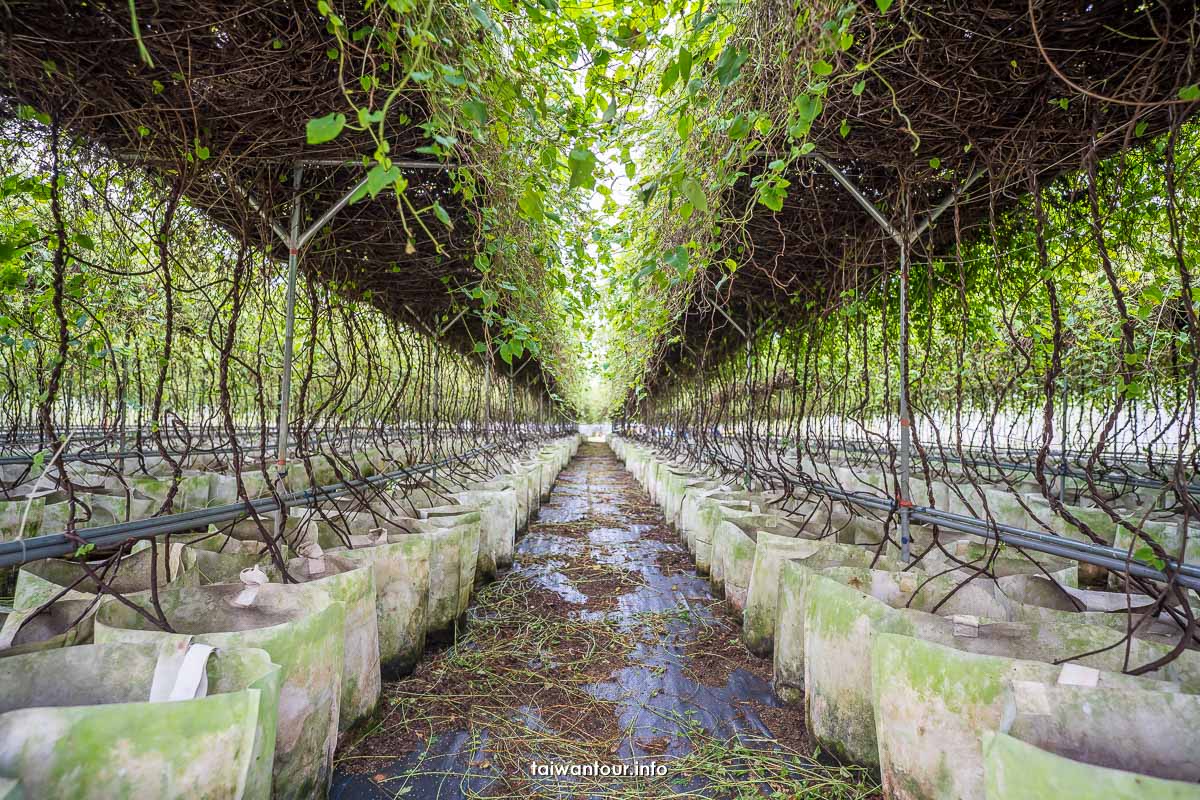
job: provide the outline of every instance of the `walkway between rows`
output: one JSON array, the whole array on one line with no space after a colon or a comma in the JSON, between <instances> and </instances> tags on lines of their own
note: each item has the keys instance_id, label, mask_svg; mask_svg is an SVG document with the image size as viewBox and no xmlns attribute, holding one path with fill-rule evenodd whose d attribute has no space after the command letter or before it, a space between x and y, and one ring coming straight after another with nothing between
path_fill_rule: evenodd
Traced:
<instances>
[{"instance_id":1,"label":"walkway between rows","mask_svg":"<svg viewBox=\"0 0 1200 800\"><path fill-rule=\"evenodd\" d=\"M857 772L816 762L804 733L802 708L784 708L769 686L770 663L750 656L738 641L738 628L695 571L677 535L606 445L585 443L560 476L552 495L517 546L514 569L477 593L467 625L453 646L428 654L414 675L385 686L382 712L374 725L341 743L332 797L342 800L385 798L540 797L604 798L776 796L780 797L859 798L872 796ZM545 774L556 770L589 774Z\"/></svg>"}]
</instances>

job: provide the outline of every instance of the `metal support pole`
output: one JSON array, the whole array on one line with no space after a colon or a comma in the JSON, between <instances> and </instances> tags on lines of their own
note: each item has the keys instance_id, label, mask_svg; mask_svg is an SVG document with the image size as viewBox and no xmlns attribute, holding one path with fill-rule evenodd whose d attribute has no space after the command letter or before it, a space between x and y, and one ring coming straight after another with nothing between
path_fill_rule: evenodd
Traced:
<instances>
[{"instance_id":1,"label":"metal support pole","mask_svg":"<svg viewBox=\"0 0 1200 800\"><path fill-rule=\"evenodd\" d=\"M747 436L742 447L742 461L743 483L746 491L750 491L752 485L750 464L754 438L754 422L751 412L753 404L753 338L744 333L746 381L745 383ZM747 328L753 329L752 320L747 318Z\"/></svg>"},{"instance_id":2,"label":"metal support pole","mask_svg":"<svg viewBox=\"0 0 1200 800\"><path fill-rule=\"evenodd\" d=\"M294 347L294 324L296 283L300 250L326 225L334 218L367 183L367 177L363 178L346 192L302 233L300 226L302 201L300 191L304 167L304 162L296 162L293 167L293 204L289 231L284 231L281 225L269 216L254 196L234 183L234 188L245 197L255 211L263 217L276 235L288 247L288 278L286 295L285 334L277 430L276 490L282 493L287 467L289 436L289 410L291 375ZM286 506L275 513L274 532L277 541L281 536L285 526Z\"/></svg>"},{"instance_id":3,"label":"metal support pole","mask_svg":"<svg viewBox=\"0 0 1200 800\"><path fill-rule=\"evenodd\" d=\"M716 309L744 339L748 339L749 335L746 330L741 327L737 322L732 319L720 304L715 306Z\"/></svg>"},{"instance_id":4,"label":"metal support pole","mask_svg":"<svg viewBox=\"0 0 1200 800\"><path fill-rule=\"evenodd\" d=\"M986 172L983 168L977 169L957 188L940 201L908 235L902 234L892 223L858 188L849 178L820 153L813 152L810 156L830 173L834 178L897 244L900 249L900 342L899 363L901 376L899 389L900 461L897 502L900 518L901 540L901 559L904 564L910 562L910 520L912 508L910 475L911 469L911 416L909 406L908 365L908 332L909 246L974 183Z\"/></svg>"},{"instance_id":5,"label":"metal support pole","mask_svg":"<svg viewBox=\"0 0 1200 800\"><path fill-rule=\"evenodd\" d=\"M810 156L830 173L834 178L889 236L899 241L901 236L891 223L870 200L866 198L851 180L821 154L815 152Z\"/></svg>"},{"instance_id":6,"label":"metal support pole","mask_svg":"<svg viewBox=\"0 0 1200 800\"><path fill-rule=\"evenodd\" d=\"M898 494L901 540L901 562L907 564L910 560L910 515L912 510L910 476L911 462L911 418L909 406L908 367L909 342L908 317L909 260L907 250L907 243L902 243L900 250L900 284L899 288L900 314L899 324L900 328L899 359L900 378L899 385L900 467Z\"/></svg>"},{"instance_id":7,"label":"metal support pole","mask_svg":"<svg viewBox=\"0 0 1200 800\"><path fill-rule=\"evenodd\" d=\"M121 481L125 488L125 521L129 521L131 517L131 499L132 489L127 480L126 461L124 453L128 450L128 433L127 426L129 366L127 353L122 352L122 373L120 394L119 398L120 408L119 416L120 436L119 447L122 454L118 461L118 467Z\"/></svg>"},{"instance_id":8,"label":"metal support pole","mask_svg":"<svg viewBox=\"0 0 1200 800\"><path fill-rule=\"evenodd\" d=\"M486 352L485 367L485 375L483 395L483 426L485 430L490 431L491 423L491 396L492 374L492 364L490 349Z\"/></svg>"},{"instance_id":9,"label":"metal support pole","mask_svg":"<svg viewBox=\"0 0 1200 800\"><path fill-rule=\"evenodd\" d=\"M466 313L466 307L465 309L460 310L457 315L438 331L437 335L439 338L445 335Z\"/></svg>"},{"instance_id":10,"label":"metal support pole","mask_svg":"<svg viewBox=\"0 0 1200 800\"><path fill-rule=\"evenodd\" d=\"M431 350L431 367L430 371L432 384L430 388L430 409L434 431L440 430L440 373L439 375L441 365L437 355L440 349L440 336L436 336L433 341L434 349Z\"/></svg>"},{"instance_id":11,"label":"metal support pole","mask_svg":"<svg viewBox=\"0 0 1200 800\"><path fill-rule=\"evenodd\" d=\"M300 189L304 167L296 166L293 172L293 198L288 245L288 274L286 296L285 329L277 432L276 490L281 496L285 488L288 455L290 388L294 345L294 326L296 287L300 239L301 198ZM276 542L281 539L285 526L287 510L285 505L275 513L274 534Z\"/></svg>"},{"instance_id":12,"label":"metal support pole","mask_svg":"<svg viewBox=\"0 0 1200 800\"><path fill-rule=\"evenodd\" d=\"M515 376L510 362L509 375L509 384L508 388L509 404L509 419L510 427L515 425L515 403L514 390Z\"/></svg>"},{"instance_id":13,"label":"metal support pole","mask_svg":"<svg viewBox=\"0 0 1200 800\"><path fill-rule=\"evenodd\" d=\"M520 368L516 369L513 373L512 369L510 364L510 375L514 378L519 375L520 375L529 364L533 363L533 359L531 358L525 361Z\"/></svg>"},{"instance_id":14,"label":"metal support pole","mask_svg":"<svg viewBox=\"0 0 1200 800\"><path fill-rule=\"evenodd\" d=\"M1068 409L1067 403L1068 393L1068 386L1065 372L1062 376L1062 421L1060 433L1059 480L1059 503L1065 503L1065 482L1068 474L1067 443Z\"/></svg>"}]
</instances>

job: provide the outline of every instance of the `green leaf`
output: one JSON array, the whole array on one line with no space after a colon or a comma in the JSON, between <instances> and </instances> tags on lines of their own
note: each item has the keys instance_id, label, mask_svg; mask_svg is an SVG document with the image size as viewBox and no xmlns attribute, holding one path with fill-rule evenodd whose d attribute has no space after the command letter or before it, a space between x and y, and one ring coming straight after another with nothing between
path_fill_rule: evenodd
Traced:
<instances>
[{"instance_id":1,"label":"green leaf","mask_svg":"<svg viewBox=\"0 0 1200 800\"><path fill-rule=\"evenodd\" d=\"M656 263L652 261L644 263L634 277L634 283L639 284L649 276L657 271L658 267Z\"/></svg>"},{"instance_id":2,"label":"green leaf","mask_svg":"<svg viewBox=\"0 0 1200 800\"><path fill-rule=\"evenodd\" d=\"M1147 544L1141 544L1132 554L1134 559L1141 561L1161 570L1165 567L1165 562L1156 556L1152 547Z\"/></svg>"},{"instance_id":3,"label":"green leaf","mask_svg":"<svg viewBox=\"0 0 1200 800\"><path fill-rule=\"evenodd\" d=\"M672 60L665 69L662 75L658 92L660 96L666 94L676 82L679 76L679 68L677 60Z\"/></svg>"},{"instance_id":4,"label":"green leaf","mask_svg":"<svg viewBox=\"0 0 1200 800\"><path fill-rule=\"evenodd\" d=\"M596 163L596 156L589 150L577 146L571 152L568 159L570 171L570 189L579 187L592 188L595 184L593 173Z\"/></svg>"},{"instance_id":5,"label":"green leaf","mask_svg":"<svg viewBox=\"0 0 1200 800\"><path fill-rule=\"evenodd\" d=\"M500 30L492 20L485 10L482 5L475 0L471 0L468 4L469 11L481 25L485 29L496 37L500 37Z\"/></svg>"},{"instance_id":6,"label":"green leaf","mask_svg":"<svg viewBox=\"0 0 1200 800\"><path fill-rule=\"evenodd\" d=\"M527 218L536 222L541 222L544 218L544 207L542 194L532 186L527 186L524 193L518 201L518 205Z\"/></svg>"},{"instance_id":7,"label":"green leaf","mask_svg":"<svg viewBox=\"0 0 1200 800\"><path fill-rule=\"evenodd\" d=\"M332 113L323 117L309 120L306 127L307 144L321 144L337 138L345 127L346 121L345 113Z\"/></svg>"},{"instance_id":8,"label":"green leaf","mask_svg":"<svg viewBox=\"0 0 1200 800\"><path fill-rule=\"evenodd\" d=\"M681 181L680 190L689 203L696 209L702 212L707 212L708 208L708 203L706 195L699 182L690 177L686 177Z\"/></svg>"},{"instance_id":9,"label":"green leaf","mask_svg":"<svg viewBox=\"0 0 1200 800\"><path fill-rule=\"evenodd\" d=\"M1147 128L1147 123L1144 121L1139 121L1135 126L1134 136L1139 138L1143 136Z\"/></svg>"},{"instance_id":10,"label":"green leaf","mask_svg":"<svg viewBox=\"0 0 1200 800\"><path fill-rule=\"evenodd\" d=\"M759 188L758 200L765 206L773 211L778 212L782 210L784 200L787 195L786 188L791 184L787 180L779 178Z\"/></svg>"},{"instance_id":11,"label":"green leaf","mask_svg":"<svg viewBox=\"0 0 1200 800\"><path fill-rule=\"evenodd\" d=\"M716 62L716 76L721 86L728 86L738 78L743 65L749 57L749 52L735 47L732 42L727 44Z\"/></svg>"},{"instance_id":12,"label":"green leaf","mask_svg":"<svg viewBox=\"0 0 1200 800\"><path fill-rule=\"evenodd\" d=\"M453 224L447 211L441 206L439 202L435 201L433 202L432 209L437 219L449 228L453 228Z\"/></svg>"},{"instance_id":13,"label":"green leaf","mask_svg":"<svg viewBox=\"0 0 1200 800\"><path fill-rule=\"evenodd\" d=\"M783 196L777 192L764 189L759 196L759 201L765 206L773 211L778 212L782 210L783 204Z\"/></svg>"},{"instance_id":14,"label":"green leaf","mask_svg":"<svg viewBox=\"0 0 1200 800\"><path fill-rule=\"evenodd\" d=\"M843 119L839 128L839 132L842 138L847 138L851 130L851 127L847 119Z\"/></svg>"},{"instance_id":15,"label":"green leaf","mask_svg":"<svg viewBox=\"0 0 1200 800\"><path fill-rule=\"evenodd\" d=\"M96 245L91 236L81 233L75 235L73 238L75 243L82 248L91 251L95 250Z\"/></svg>"},{"instance_id":16,"label":"green leaf","mask_svg":"<svg viewBox=\"0 0 1200 800\"><path fill-rule=\"evenodd\" d=\"M853 95L857 96L861 96L864 90L865 90L866 82L865 80L859 80L853 85L852 90Z\"/></svg>"},{"instance_id":17,"label":"green leaf","mask_svg":"<svg viewBox=\"0 0 1200 800\"><path fill-rule=\"evenodd\" d=\"M46 113L37 111L34 107L27 105L22 105L17 108L18 117L22 119L34 119L44 125L49 126L52 121L50 115Z\"/></svg>"},{"instance_id":18,"label":"green leaf","mask_svg":"<svg viewBox=\"0 0 1200 800\"><path fill-rule=\"evenodd\" d=\"M893 4L894 0L875 0L878 9L880 13L886 14L889 9Z\"/></svg>"},{"instance_id":19,"label":"green leaf","mask_svg":"<svg viewBox=\"0 0 1200 800\"><path fill-rule=\"evenodd\" d=\"M738 139L745 138L750 130L750 120L743 114L738 114L732 121L728 130L728 134L731 139Z\"/></svg>"},{"instance_id":20,"label":"green leaf","mask_svg":"<svg viewBox=\"0 0 1200 800\"><path fill-rule=\"evenodd\" d=\"M681 245L676 247L664 254L663 259L665 263L675 269L678 274L682 277L686 276L688 270L689 260L689 254L687 248Z\"/></svg>"},{"instance_id":21,"label":"green leaf","mask_svg":"<svg viewBox=\"0 0 1200 800\"><path fill-rule=\"evenodd\" d=\"M940 158L934 157L929 160L929 165L932 169L936 169L940 168L941 164Z\"/></svg>"},{"instance_id":22,"label":"green leaf","mask_svg":"<svg viewBox=\"0 0 1200 800\"><path fill-rule=\"evenodd\" d=\"M833 66L823 59L813 63L813 72L819 76L829 76L833 71Z\"/></svg>"},{"instance_id":23,"label":"green leaf","mask_svg":"<svg viewBox=\"0 0 1200 800\"><path fill-rule=\"evenodd\" d=\"M681 82L686 84L690 79L693 60L692 54L686 49L679 50L678 63L679 78Z\"/></svg>"},{"instance_id":24,"label":"green leaf","mask_svg":"<svg viewBox=\"0 0 1200 800\"><path fill-rule=\"evenodd\" d=\"M798 114L802 120L811 123L819 116L823 108L823 100L818 96L805 94L798 97L797 108Z\"/></svg>"},{"instance_id":25,"label":"green leaf","mask_svg":"<svg viewBox=\"0 0 1200 800\"><path fill-rule=\"evenodd\" d=\"M400 168L394 167L385 169L382 165L376 164L368 173L364 192L374 199L382 189L396 181L400 176Z\"/></svg>"},{"instance_id":26,"label":"green leaf","mask_svg":"<svg viewBox=\"0 0 1200 800\"><path fill-rule=\"evenodd\" d=\"M382 122L384 113L382 109L378 109L373 111L360 107L357 111L358 124L362 127L365 128Z\"/></svg>"},{"instance_id":27,"label":"green leaf","mask_svg":"<svg viewBox=\"0 0 1200 800\"><path fill-rule=\"evenodd\" d=\"M677 130L681 140L686 140L690 134L693 128L693 117L689 114L680 114L677 123Z\"/></svg>"},{"instance_id":28,"label":"green leaf","mask_svg":"<svg viewBox=\"0 0 1200 800\"><path fill-rule=\"evenodd\" d=\"M1200 99L1200 83L1183 87L1179 90L1178 95L1179 99L1187 102L1191 102Z\"/></svg>"},{"instance_id":29,"label":"green leaf","mask_svg":"<svg viewBox=\"0 0 1200 800\"><path fill-rule=\"evenodd\" d=\"M612 121L615 117L617 110L617 104L615 98L610 99L603 113L601 122L606 124Z\"/></svg>"},{"instance_id":30,"label":"green leaf","mask_svg":"<svg viewBox=\"0 0 1200 800\"><path fill-rule=\"evenodd\" d=\"M463 110L467 117L481 126L485 125L487 121L487 109L483 102L477 99L472 99L463 103Z\"/></svg>"}]
</instances>

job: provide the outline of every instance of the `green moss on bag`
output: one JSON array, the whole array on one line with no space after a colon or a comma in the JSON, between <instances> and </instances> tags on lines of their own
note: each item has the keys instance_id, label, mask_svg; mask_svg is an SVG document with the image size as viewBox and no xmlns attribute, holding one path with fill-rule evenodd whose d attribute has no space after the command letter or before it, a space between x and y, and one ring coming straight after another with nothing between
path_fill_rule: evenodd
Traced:
<instances>
[{"instance_id":1,"label":"green moss on bag","mask_svg":"<svg viewBox=\"0 0 1200 800\"><path fill-rule=\"evenodd\" d=\"M323 796L329 789L337 731L344 645L345 607L326 593L312 586L267 584L260 587L252 603L247 608L234 605L244 586L226 584L168 590L160 595L160 606L175 631L193 636L195 641L220 648L250 647L265 650L282 669L276 745L272 786L275 800ZM154 628L144 616L111 598L105 598L97 612L95 632L96 642L155 643L173 635ZM147 609L148 601L142 598L137 602Z\"/></svg>"},{"instance_id":2,"label":"green moss on bag","mask_svg":"<svg viewBox=\"0 0 1200 800\"><path fill-rule=\"evenodd\" d=\"M230 798L264 800L270 796L270 773L275 737L275 707L278 701L280 669L263 650L230 648L209 655L206 697L166 702L147 702L160 650L155 644L103 644L54 650L0 660L0 682L7 688L0 700L0 776L17 781L27 797L68 797L92 800L159 798ZM158 643L168 648L187 645L186 636Z\"/></svg>"},{"instance_id":3,"label":"green moss on bag","mask_svg":"<svg viewBox=\"0 0 1200 800\"><path fill-rule=\"evenodd\" d=\"M1161 779L1072 760L1043 750L1006 735L989 731L982 734L985 769L986 800L1138 800L1200 800L1200 786L1194 783Z\"/></svg>"}]
</instances>

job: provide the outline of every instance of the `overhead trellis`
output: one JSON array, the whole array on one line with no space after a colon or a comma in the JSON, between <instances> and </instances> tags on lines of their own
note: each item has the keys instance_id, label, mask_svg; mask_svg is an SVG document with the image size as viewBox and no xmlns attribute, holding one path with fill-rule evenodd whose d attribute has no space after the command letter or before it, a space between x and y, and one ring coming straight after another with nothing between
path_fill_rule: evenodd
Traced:
<instances>
[{"instance_id":1,"label":"overhead trellis","mask_svg":"<svg viewBox=\"0 0 1200 800\"><path fill-rule=\"evenodd\" d=\"M885 547L919 569L932 555L985 574L1002 546L1014 547L1043 568L1072 536L1083 545L1067 555L1100 569L1096 584L1142 591L1168 605L1198 586L1196 442L1200 290L1194 276L1200 9L1193 3L920 2L805 3L759 0L714 16L696 16L662 62L659 94L673 122L659 138L658 174L641 185L643 211L631 217L636 254L627 284L650 287L640 308L656 315L657 337L635 338L622 367L629 387L617 427L682 464L699 466L740 485L777 488L782 505L847 504L847 519L878 513ZM984 556L970 563L945 552L946 532L985 538ZM1177 652L1195 640L1195 618L1180 614ZM836 524L815 517L806 521L833 537Z\"/></svg>"},{"instance_id":2,"label":"overhead trellis","mask_svg":"<svg viewBox=\"0 0 1200 800\"><path fill-rule=\"evenodd\" d=\"M280 542L297 473L319 482L312 464L335 463L339 483L365 477L354 448L389 454L388 474L420 462L456 475L476 470L461 458L462 442L476 441L470 457L495 463L564 421L538 353L500 298L482 291L489 270L517 270L555 235L516 211L528 178L518 148L540 135L531 125L508 135L506 121L529 108L520 92L529 67L509 65L502 56L526 31L501 30L481 4L429 4L418 12L406 4L320 1L231 4L29 2L0 8L0 97L6 209L13 209L17 234L3 241L5 314L0 316L6 359L10 461L5 493L36 491L43 476L67 493L70 510L63 524L69 539L94 517L66 463L86 463L119 482L131 456L144 473L161 459L172 485L156 516L178 511L177 487L201 450L219 454L247 504L261 488L277 512L260 534L267 545Z\"/></svg>"},{"instance_id":3,"label":"overhead trellis","mask_svg":"<svg viewBox=\"0 0 1200 800\"><path fill-rule=\"evenodd\" d=\"M181 187L185 196L242 240L286 258L288 247L266 222L286 226L297 192L303 201L302 229L369 178L354 202L327 220L304 254L303 266L351 297L366 299L393 318L451 320L466 298L452 290L479 281L472 260L478 250L480 189L459 167L472 158L472 149L440 131L428 90L429 80L465 83L464 75L404 73L406 66L398 44L385 42L387 18L368 4L349 4L335 12L327 4L279 1L262 3L124 3L22 2L7 5L0 49L0 79L5 114L50 118L68 133L102 148L109 156L144 167ZM447 330L447 339L467 345L482 336L479 319L464 318L474 335L460 335L465 329ZM466 10L446 10L451 26ZM297 164L303 167L303 180L297 185ZM452 48L448 38L431 46Z\"/></svg>"},{"instance_id":4,"label":"overhead trellis","mask_svg":"<svg viewBox=\"0 0 1200 800\"><path fill-rule=\"evenodd\" d=\"M834 305L847 287L896 267L896 244L830 170L840 173L899 230L912 230L941 204L955 203L958 227L934 223L913 242L913 258L944 254L957 242L985 236L991 218L1054 177L1145 142L1176 125L1197 109L1197 6L1193 3L1075 2L835 3L795 4L781 0L761 0L737 15L718 64L745 62L707 111L695 111L697 131L706 115L715 120L707 135L683 147L690 171L707 184L720 234L700 233L708 263L737 265L735 274L714 265L693 284L683 322L684 338L741 342L743 333L716 310L718 306L736 320L795 319ZM674 232L670 222L658 232L666 242L685 241L690 229ZM662 354L674 367L689 358L679 343Z\"/></svg>"}]
</instances>

